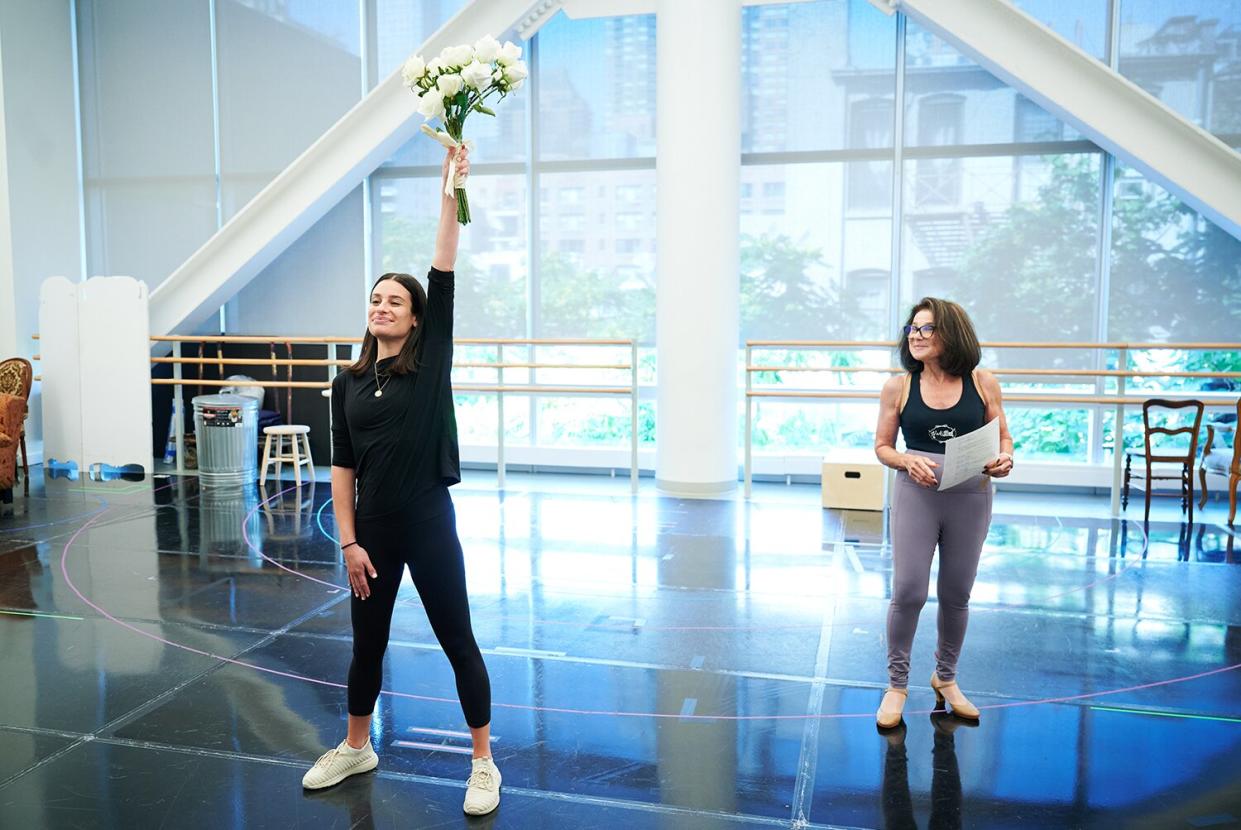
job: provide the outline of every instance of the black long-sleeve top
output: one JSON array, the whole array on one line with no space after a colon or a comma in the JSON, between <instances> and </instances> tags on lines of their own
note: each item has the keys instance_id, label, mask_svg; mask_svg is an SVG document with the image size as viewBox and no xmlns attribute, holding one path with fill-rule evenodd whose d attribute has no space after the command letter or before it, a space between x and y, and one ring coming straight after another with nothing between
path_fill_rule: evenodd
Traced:
<instances>
[{"instance_id":1,"label":"black long-sleeve top","mask_svg":"<svg viewBox=\"0 0 1241 830\"><path fill-rule=\"evenodd\" d=\"M436 516L450 505L447 487L460 482L459 448L450 376L453 352L454 273L431 268L428 275L427 308L420 322L422 344L418 371L402 375L386 375L395 357L379 361L377 365L383 396L375 397L376 385L375 370L357 376L345 369L332 381L332 466L355 468L357 487L356 515L359 520L386 518L399 513L408 521Z\"/></svg>"}]
</instances>

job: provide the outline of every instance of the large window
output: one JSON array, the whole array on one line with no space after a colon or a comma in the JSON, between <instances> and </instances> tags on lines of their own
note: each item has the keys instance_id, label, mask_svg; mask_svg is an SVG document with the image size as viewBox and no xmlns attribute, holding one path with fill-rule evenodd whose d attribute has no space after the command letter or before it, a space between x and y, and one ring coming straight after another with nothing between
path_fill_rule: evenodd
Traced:
<instances>
[{"instance_id":1,"label":"large window","mask_svg":"<svg viewBox=\"0 0 1241 830\"><path fill-rule=\"evenodd\" d=\"M457 333L460 337L573 338L637 338L642 344L643 383L652 382L655 308L654 15L573 20L560 13L525 47L533 68L527 86L497 107L497 119L473 117L467 130L478 142L470 188L473 223L465 230L458 262ZM403 147L371 180L376 267L412 271L423 266L433 240L441 148L420 135ZM506 436L509 441L559 447L626 447L630 435L628 400L585 397L518 398L506 403ZM554 346L505 347L507 361L612 364L629 361L629 351ZM629 374L612 370L509 370L505 381L576 386L630 384ZM494 443L496 410L494 396L461 397L458 413L464 443ZM406 54L380 26L380 67L399 64ZM653 442L653 403L641 403L641 440ZM411 2L386 0L379 5L395 15ZM481 370L460 377L492 383L496 374ZM479 359L495 359L495 351L465 350ZM536 99L540 104L530 119L526 108ZM434 4L439 15L457 4Z\"/></svg>"},{"instance_id":2,"label":"large window","mask_svg":"<svg viewBox=\"0 0 1241 830\"><path fill-rule=\"evenodd\" d=\"M813 0L745 5L739 48L742 88L738 285L742 339L891 339L910 305L925 294L960 301L985 340L1024 340L1053 347L984 355L985 366L1019 369L1117 368L1115 353L1055 348L1065 342L1234 340L1241 329L1241 243L914 21L880 13L868 0ZM76 7L87 261L90 273L129 273L155 286L468 0L169 0L157 4L78 0ZM457 272L457 334L462 337L636 338L643 386L640 433L653 441L656 243L655 15L572 19L560 12L524 45L532 76L493 118L475 116L468 127L478 144L470 188L474 223L464 230ZM229 333L273 328L338 333L360 317L364 288L384 269L422 274L430 262L443 148L419 134L401 148L230 303ZM1235 0L1014 0L1016 6L1236 148L1241 145L1241 2ZM628 405L601 398L520 398L506 405L506 434L515 443L622 448L628 441ZM756 445L784 453L816 453L833 443L864 445L873 423L873 406L850 404L758 404ZM1031 457L1101 462L1112 444L1110 412L1010 407L1018 446ZM1129 354L1127 368L1237 370L1238 357L1168 350ZM462 399L461 432L465 443L495 440L495 397ZM1011 389L1094 393L1113 381L1017 374L1005 378ZM273 299L310 291L333 310L357 295L357 318L281 310L273 317ZM557 347L507 348L505 358L615 364L630 359ZM628 384L627 375L514 370L505 380L590 385ZM777 373L775 382L813 389L851 383L875 384L877 376ZM822 360L853 369L889 365L890 354L841 352L770 360ZM494 360L494 350L462 348L463 359ZM494 381L485 369L461 375Z\"/></svg>"},{"instance_id":3,"label":"large window","mask_svg":"<svg viewBox=\"0 0 1241 830\"><path fill-rule=\"evenodd\" d=\"M911 303L928 294L958 300L968 309L983 339L1044 343L1092 341L1206 341L1235 339L1241 317L1241 243L1119 161L1112 177L1103 152L1082 140L1082 135L976 65L945 41L907 20L903 64L876 83L873 69L833 73L867 94L823 95L825 101L847 100L844 140L827 127L818 143L828 149L890 147L893 118L883 105L903 75L903 120L896 274L884 243L892 229L891 164L872 160L849 163L842 208L836 209L835 183L808 157L777 167L757 160L742 172L742 298L779 304L743 320L748 337L804 339L887 336ZM1179 111L1237 145L1241 133L1241 4L1196 0L1173 8L1156 0L1115 0L1120 27L1118 63L1122 72ZM1093 410L1010 406L1010 419L1019 450L1028 457L1079 462L1104 460L1113 440L1110 415ZM756 43L795 50L800 38L897 39L870 11L842 1L767 7L746 13ZM805 403L757 406L756 447L783 450L819 450L828 438L848 446L856 420L874 413ZM1018 7L1101 60L1107 61L1109 0L1017 0ZM984 354L984 365L1003 368L1116 368L1114 352L1071 349L1011 350ZM1237 370L1235 354L1164 351L1130 354L1127 368ZM1108 388L1108 382L1064 376L1006 376L1010 390L1087 394ZM819 202L764 199L763 178L778 178L791 195L802 181ZM780 234L787 245L767 268L755 267L754 240L772 244L764 235ZM1104 186L1112 187L1109 250L1100 246ZM832 384L795 373L776 374L776 382L805 388ZM778 76L780 58L763 54L751 71ZM795 37L767 31L798 15ZM784 359L859 361L842 353ZM753 150L809 149L786 141ZM841 25L829 34L813 25L826 18ZM1180 385L1196 390L1202 383L1191 379Z\"/></svg>"},{"instance_id":4,"label":"large window","mask_svg":"<svg viewBox=\"0 0 1241 830\"><path fill-rule=\"evenodd\" d=\"M905 162L900 230L902 312L923 296L940 296L960 302L971 315L980 339L1042 343L1090 341L1098 336L1101 153L1083 149L1079 133L968 59L946 42L910 21L907 27L905 79ZM1032 409L1014 405L1008 415L1018 449L1025 457L1077 461L1091 461L1092 436L1097 439L1100 424L1088 409ZM1106 2L1071 4L1047 0L1021 3L1022 9L1102 60L1107 18ZM1052 368L1078 369L1099 367L1099 356L1083 350L1013 349L984 353L984 366L1007 369ZM1009 375L1003 378L1011 390L1087 394L1096 387L1071 377Z\"/></svg>"},{"instance_id":5,"label":"large window","mask_svg":"<svg viewBox=\"0 0 1241 830\"><path fill-rule=\"evenodd\" d=\"M361 98L361 50L359 40L359 11L357 5L324 0L284 4L255 3L244 0L217 0L217 25L222 207L223 220L229 219Z\"/></svg>"},{"instance_id":6,"label":"large window","mask_svg":"<svg viewBox=\"0 0 1241 830\"><path fill-rule=\"evenodd\" d=\"M637 338L646 343L653 343L655 310L655 175L653 170L592 170L581 172L544 173L540 177L540 187L549 196L539 215L539 300L536 325L540 338Z\"/></svg>"},{"instance_id":7,"label":"large window","mask_svg":"<svg viewBox=\"0 0 1241 830\"><path fill-rule=\"evenodd\" d=\"M655 323L655 17L650 14L574 21L560 13L538 32L536 76L540 105L534 122L538 157L532 168L539 192L538 229L530 331L535 338L634 338L640 342L644 385L653 382ZM549 397L530 402L538 442L544 446L627 447L631 429L627 400ZM539 382L625 385L630 381L624 373L606 370L539 373ZM648 389L639 412L640 442L654 443L654 389ZM541 347L540 358L593 363L606 352L596 349L571 353ZM617 352L611 356L627 363L630 355Z\"/></svg>"},{"instance_id":8,"label":"large window","mask_svg":"<svg viewBox=\"0 0 1241 830\"><path fill-rule=\"evenodd\" d=\"M654 14L573 21L561 13L541 29L538 35L538 62L533 75L538 79L540 104L536 126L540 160L572 160L653 157L655 136L655 21Z\"/></svg>"},{"instance_id":9,"label":"large window","mask_svg":"<svg viewBox=\"0 0 1241 830\"><path fill-rule=\"evenodd\" d=\"M741 56L743 76L742 103L742 153L837 150L847 148L890 147L895 69L895 20L878 13L864 0L832 0L822 2L754 5L743 8ZM863 124L850 119L851 113L861 114ZM852 109L860 102L865 102L860 110Z\"/></svg>"},{"instance_id":10,"label":"large window","mask_svg":"<svg viewBox=\"0 0 1241 830\"><path fill-rule=\"evenodd\" d=\"M847 279L848 274L890 272L890 198L891 162L828 162L778 165L748 165L742 169L742 181L753 185L754 197L742 199L740 256L741 326L743 339L869 339L887 335L887 290L877 291L873 280ZM854 182L860 178L853 168L879 168L874 176L875 204L885 209L869 208L854 214L844 196L846 181Z\"/></svg>"},{"instance_id":11,"label":"large window","mask_svg":"<svg viewBox=\"0 0 1241 830\"><path fill-rule=\"evenodd\" d=\"M424 41L467 4L467 0L368 0L375 10L368 18L370 34L372 65L368 73L371 86L378 83L400 67L411 52L417 51ZM350 5L339 1L336 5L345 6Z\"/></svg>"},{"instance_id":12,"label":"large window","mask_svg":"<svg viewBox=\"0 0 1241 830\"><path fill-rule=\"evenodd\" d=\"M1105 56L1107 37L1107 25L1109 0L1014 0L1014 5L1036 20L1059 34L1084 51L1103 60Z\"/></svg>"},{"instance_id":13,"label":"large window","mask_svg":"<svg viewBox=\"0 0 1241 830\"><path fill-rule=\"evenodd\" d=\"M526 240L525 177L521 175L477 175L470 178L472 223L463 229L456 268L457 275L455 336L465 338L523 337L526 329L528 258ZM385 175L373 178L372 197L378 247L382 252L382 271L408 272L423 279L433 249L441 195L436 177L389 177Z\"/></svg>"},{"instance_id":14,"label":"large window","mask_svg":"<svg viewBox=\"0 0 1241 830\"><path fill-rule=\"evenodd\" d=\"M1224 0L1179 0L1175 4L1157 0L1122 0L1121 6L1119 71L1172 108L1202 127L1221 135L1241 135L1241 3Z\"/></svg>"},{"instance_id":15,"label":"large window","mask_svg":"<svg viewBox=\"0 0 1241 830\"><path fill-rule=\"evenodd\" d=\"M1241 242L1184 205L1178 199L1131 168L1118 164L1113 207L1109 317L1109 337L1122 340L1188 342L1235 341L1241 329Z\"/></svg>"},{"instance_id":16,"label":"large window","mask_svg":"<svg viewBox=\"0 0 1241 830\"><path fill-rule=\"evenodd\" d=\"M896 52L896 23L862 0L748 6L743 13L743 164L741 172L740 315L742 339L873 339L887 336L890 312ZM873 440L872 405L762 401L754 404L754 445L757 450L780 453L817 452L828 446L865 446ZM834 382L831 374L775 373L757 380L802 389L820 389ZM856 355L801 355L769 350L763 353L762 363L862 360Z\"/></svg>"},{"instance_id":17,"label":"large window","mask_svg":"<svg viewBox=\"0 0 1241 830\"><path fill-rule=\"evenodd\" d=\"M953 147L962 141L964 97L956 94L933 94L923 97L918 103L916 120L917 144L923 146ZM961 167L960 158L951 157L925 158L917 162L914 202L917 207L935 206L958 207L961 199Z\"/></svg>"}]
</instances>

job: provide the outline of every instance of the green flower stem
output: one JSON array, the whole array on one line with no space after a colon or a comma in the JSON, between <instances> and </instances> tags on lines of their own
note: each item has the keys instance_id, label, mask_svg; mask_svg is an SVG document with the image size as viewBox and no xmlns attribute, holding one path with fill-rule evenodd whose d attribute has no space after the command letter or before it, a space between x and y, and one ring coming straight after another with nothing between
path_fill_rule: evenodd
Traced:
<instances>
[{"instance_id":1,"label":"green flower stem","mask_svg":"<svg viewBox=\"0 0 1241 830\"><path fill-rule=\"evenodd\" d=\"M485 90L481 92L473 100L468 94L464 95L464 102L457 98L457 112L452 112L443 119L445 130L454 140L461 142L463 138L464 124L465 119L472 110L474 106L483 102L489 94L500 90L494 83ZM459 224L465 225L471 223L471 218L467 194L464 188L456 188L457 216Z\"/></svg>"}]
</instances>

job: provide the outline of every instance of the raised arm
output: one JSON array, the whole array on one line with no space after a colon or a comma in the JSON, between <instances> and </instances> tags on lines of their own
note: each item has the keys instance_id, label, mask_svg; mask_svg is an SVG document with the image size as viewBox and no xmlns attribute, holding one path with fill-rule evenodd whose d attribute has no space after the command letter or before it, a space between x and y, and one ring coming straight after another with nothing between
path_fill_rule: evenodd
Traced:
<instances>
[{"instance_id":1,"label":"raised arm","mask_svg":"<svg viewBox=\"0 0 1241 830\"><path fill-rule=\"evenodd\" d=\"M458 174L468 177L469 169L468 150L463 146L453 150L448 150L442 166L440 193L441 208L432 263L432 267L440 271L449 272L454 270L459 240L460 226L457 220L457 211L455 195L444 195L450 160L455 152L457 156Z\"/></svg>"}]
</instances>

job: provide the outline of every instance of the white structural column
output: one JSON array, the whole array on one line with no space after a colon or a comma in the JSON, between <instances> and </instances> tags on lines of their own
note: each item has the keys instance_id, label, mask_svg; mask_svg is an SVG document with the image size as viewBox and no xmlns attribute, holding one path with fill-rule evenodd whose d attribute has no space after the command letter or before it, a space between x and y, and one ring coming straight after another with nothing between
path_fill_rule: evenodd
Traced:
<instances>
[{"instance_id":1,"label":"white structural column","mask_svg":"<svg viewBox=\"0 0 1241 830\"><path fill-rule=\"evenodd\" d=\"M10 207L8 177L7 173L8 163L3 86L3 68L0 60L0 355L7 356L18 354L17 337L15 281L10 218Z\"/></svg>"},{"instance_id":2,"label":"white structural column","mask_svg":"<svg viewBox=\"0 0 1241 830\"><path fill-rule=\"evenodd\" d=\"M656 480L660 490L677 495L701 496L733 491L737 481L737 363L739 328L739 216L741 0L657 0L657 331L658 379Z\"/></svg>"}]
</instances>

